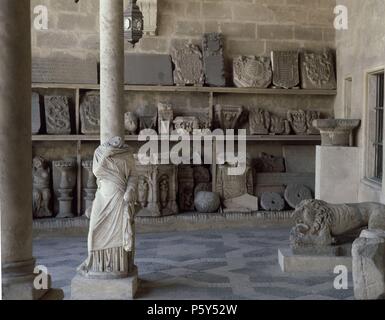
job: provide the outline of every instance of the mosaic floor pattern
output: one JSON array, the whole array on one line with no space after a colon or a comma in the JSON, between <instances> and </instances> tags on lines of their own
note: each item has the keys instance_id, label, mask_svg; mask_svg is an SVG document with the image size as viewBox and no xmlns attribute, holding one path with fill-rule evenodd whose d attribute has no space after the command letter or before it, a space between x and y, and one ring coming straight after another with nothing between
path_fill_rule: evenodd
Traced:
<instances>
[{"instance_id":1,"label":"mosaic floor pattern","mask_svg":"<svg viewBox=\"0 0 385 320\"><path fill-rule=\"evenodd\" d=\"M260 229L214 230L144 234L137 235L136 263L139 269L140 287L137 299L155 299L173 300L206 299L231 300L235 299L280 300L294 299L305 300L353 299L352 279L349 274L349 290L334 290L333 283L336 275L332 273L294 273L282 273L277 262L277 248L286 246L289 232L288 228L274 228ZM37 264L46 266L53 279L53 287L64 289L65 299L70 299L70 283L75 274L76 267L85 259L87 247L85 237L75 236L41 236L34 239L34 255L37 260Z\"/></svg>"}]
</instances>

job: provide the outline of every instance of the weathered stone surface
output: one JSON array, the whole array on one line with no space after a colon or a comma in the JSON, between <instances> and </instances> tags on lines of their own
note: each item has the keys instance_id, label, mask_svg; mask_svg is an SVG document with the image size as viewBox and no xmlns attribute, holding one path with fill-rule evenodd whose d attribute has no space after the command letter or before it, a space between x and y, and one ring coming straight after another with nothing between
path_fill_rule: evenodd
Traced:
<instances>
[{"instance_id":1,"label":"weathered stone surface","mask_svg":"<svg viewBox=\"0 0 385 320\"><path fill-rule=\"evenodd\" d=\"M203 66L202 55L201 51L198 46L191 44L187 44L183 47L179 48L173 48L172 54L172 58L175 65L174 76L174 81L177 86L193 85L196 86L203 86L204 82L204 73Z\"/></svg>"},{"instance_id":2,"label":"weathered stone surface","mask_svg":"<svg viewBox=\"0 0 385 320\"><path fill-rule=\"evenodd\" d=\"M74 84L72 83L81 84L98 84L97 71L97 64L96 60L88 59L84 60L75 58L40 58L34 57L32 61L32 82L37 83L63 83Z\"/></svg>"},{"instance_id":3,"label":"weathered stone surface","mask_svg":"<svg viewBox=\"0 0 385 320\"><path fill-rule=\"evenodd\" d=\"M138 119L134 112L126 112L124 115L124 124L126 132L131 135L135 135L137 131L138 127Z\"/></svg>"},{"instance_id":4,"label":"weathered stone surface","mask_svg":"<svg viewBox=\"0 0 385 320\"><path fill-rule=\"evenodd\" d=\"M356 170L351 170L351 168L360 168L360 151L358 147L334 147L316 146L316 171L315 194L315 199L322 199L325 201L332 203L354 203L358 201L358 197L360 186L360 178L357 174Z\"/></svg>"},{"instance_id":5,"label":"weathered stone surface","mask_svg":"<svg viewBox=\"0 0 385 320\"><path fill-rule=\"evenodd\" d=\"M285 203L283 197L278 193L270 192L266 192L262 194L261 199L261 205L264 210L271 211L282 211L285 207Z\"/></svg>"},{"instance_id":6,"label":"weathered stone surface","mask_svg":"<svg viewBox=\"0 0 385 320\"><path fill-rule=\"evenodd\" d=\"M212 213L217 212L221 204L219 195L216 193L204 191L200 191L196 193L194 202L196 210L199 212L204 213Z\"/></svg>"},{"instance_id":7,"label":"weathered stone surface","mask_svg":"<svg viewBox=\"0 0 385 320\"><path fill-rule=\"evenodd\" d=\"M149 105L141 105L136 112L137 116L138 116L140 125L139 127L140 131L146 129L155 129L157 125L157 119L158 115L157 108L154 107Z\"/></svg>"},{"instance_id":8,"label":"weathered stone surface","mask_svg":"<svg viewBox=\"0 0 385 320\"><path fill-rule=\"evenodd\" d=\"M285 167L284 158L280 157L278 157L262 152L259 157L259 158L256 159L256 172L266 172L264 173L271 172L285 172Z\"/></svg>"},{"instance_id":9,"label":"weathered stone surface","mask_svg":"<svg viewBox=\"0 0 385 320\"><path fill-rule=\"evenodd\" d=\"M301 83L303 89L336 89L336 80L334 60L334 56L331 51L325 51L320 53L312 52L302 52L300 55Z\"/></svg>"},{"instance_id":10,"label":"weathered stone surface","mask_svg":"<svg viewBox=\"0 0 385 320\"><path fill-rule=\"evenodd\" d=\"M33 92L32 95L32 106L31 104L32 112L32 116L31 114L32 122L32 134L38 134L40 131L42 123L41 119L41 115L40 98L39 94L35 92Z\"/></svg>"},{"instance_id":11,"label":"weathered stone surface","mask_svg":"<svg viewBox=\"0 0 385 320\"><path fill-rule=\"evenodd\" d=\"M167 103L158 103L158 133L170 133L173 122L174 117L173 108L171 104Z\"/></svg>"},{"instance_id":12,"label":"weathered stone surface","mask_svg":"<svg viewBox=\"0 0 385 320\"><path fill-rule=\"evenodd\" d=\"M97 92L92 92L85 95L82 99L80 103L80 113L81 129L81 133L86 134L100 134L100 96Z\"/></svg>"},{"instance_id":13,"label":"weathered stone surface","mask_svg":"<svg viewBox=\"0 0 385 320\"><path fill-rule=\"evenodd\" d=\"M93 165L93 161L94 160L91 159L87 160L83 160L82 163L82 168L86 169L82 171L86 174L82 174L83 180L83 189L84 197L83 195L84 205L84 210L86 214L87 217L90 218L91 211L92 209L92 205L95 198L95 194L97 190L97 187L96 178L92 171Z\"/></svg>"},{"instance_id":14,"label":"weathered stone surface","mask_svg":"<svg viewBox=\"0 0 385 320\"><path fill-rule=\"evenodd\" d=\"M284 145L283 148L283 157L285 161L285 168L287 173L315 173L316 153L315 146L308 146L288 145ZM313 188L314 191L314 185Z\"/></svg>"},{"instance_id":15,"label":"weathered stone surface","mask_svg":"<svg viewBox=\"0 0 385 320\"><path fill-rule=\"evenodd\" d=\"M313 121L313 126L320 130L322 141L322 146L353 146L353 140L352 136L353 130L360 126L361 120L339 119L319 119Z\"/></svg>"},{"instance_id":16,"label":"weathered stone surface","mask_svg":"<svg viewBox=\"0 0 385 320\"><path fill-rule=\"evenodd\" d=\"M135 295L138 288L138 272L136 267L134 272L133 272L127 277L120 279L91 279L78 275L74 277L71 283L71 300L131 300L135 298Z\"/></svg>"},{"instance_id":17,"label":"weathered stone surface","mask_svg":"<svg viewBox=\"0 0 385 320\"><path fill-rule=\"evenodd\" d=\"M205 75L205 84L209 86L224 87L226 84L225 76L224 55L224 49L223 38L222 34L218 33L206 33L203 37L202 47L203 55L203 60Z\"/></svg>"},{"instance_id":18,"label":"weathered stone surface","mask_svg":"<svg viewBox=\"0 0 385 320\"><path fill-rule=\"evenodd\" d=\"M271 116L269 112L259 108L257 109L250 110L249 117L250 134L255 135L267 135L269 132L270 127L271 123Z\"/></svg>"},{"instance_id":19,"label":"weathered stone surface","mask_svg":"<svg viewBox=\"0 0 385 320\"><path fill-rule=\"evenodd\" d=\"M313 125L314 120L320 119L320 112L318 111L312 111L308 110L307 112L306 110L306 116L307 130L307 134L312 135L318 135L320 134L319 130L315 127Z\"/></svg>"},{"instance_id":20,"label":"weathered stone surface","mask_svg":"<svg viewBox=\"0 0 385 320\"><path fill-rule=\"evenodd\" d=\"M48 134L71 134L71 125L69 107L69 101L68 97L64 96L44 96L45 106L45 110L46 128Z\"/></svg>"},{"instance_id":21,"label":"weathered stone surface","mask_svg":"<svg viewBox=\"0 0 385 320\"><path fill-rule=\"evenodd\" d=\"M194 182L193 167L186 165L182 165L178 167L178 190L179 208L180 212L190 212L194 210Z\"/></svg>"},{"instance_id":22,"label":"weathered stone surface","mask_svg":"<svg viewBox=\"0 0 385 320\"><path fill-rule=\"evenodd\" d=\"M370 300L385 299L385 232L377 230L378 231L365 230L358 239L354 241L352 249L353 266L352 267L353 274L354 292L355 298L358 300Z\"/></svg>"},{"instance_id":23,"label":"weathered stone surface","mask_svg":"<svg viewBox=\"0 0 385 320\"><path fill-rule=\"evenodd\" d=\"M287 118L295 134L300 135L305 135L307 134L307 130L306 113L302 110L289 110L287 113Z\"/></svg>"},{"instance_id":24,"label":"weathered stone surface","mask_svg":"<svg viewBox=\"0 0 385 320\"><path fill-rule=\"evenodd\" d=\"M143 15L143 34L146 35L150 36L154 36L156 35L157 27L158 0L138 0L137 3Z\"/></svg>"},{"instance_id":25,"label":"weathered stone surface","mask_svg":"<svg viewBox=\"0 0 385 320\"><path fill-rule=\"evenodd\" d=\"M161 85L170 86L174 84L173 81L172 67L171 56L163 54L147 54L131 53L125 55L125 67L124 65L125 84L132 85Z\"/></svg>"},{"instance_id":26,"label":"weathered stone surface","mask_svg":"<svg viewBox=\"0 0 385 320\"><path fill-rule=\"evenodd\" d=\"M286 201L292 208L296 208L302 201L306 200L313 199L313 197L310 189L303 185L295 184L291 184L286 187L286 189L284 195Z\"/></svg>"},{"instance_id":27,"label":"weathered stone surface","mask_svg":"<svg viewBox=\"0 0 385 320\"><path fill-rule=\"evenodd\" d=\"M238 87L246 87L265 88L269 87L272 81L272 76L271 59L268 57L244 56L240 56L235 58L233 62L233 78L234 84Z\"/></svg>"},{"instance_id":28,"label":"weathered stone surface","mask_svg":"<svg viewBox=\"0 0 385 320\"><path fill-rule=\"evenodd\" d=\"M220 105L219 104L215 106L215 115L220 126L220 128L225 130L228 129L236 129L237 127L238 122L243 112L243 108L242 106Z\"/></svg>"},{"instance_id":29,"label":"weathered stone surface","mask_svg":"<svg viewBox=\"0 0 385 320\"><path fill-rule=\"evenodd\" d=\"M271 55L273 74L273 85L279 87L287 89L293 88L298 86L300 81L299 76L299 63L298 52L292 51L272 51Z\"/></svg>"},{"instance_id":30,"label":"weathered stone surface","mask_svg":"<svg viewBox=\"0 0 385 320\"><path fill-rule=\"evenodd\" d=\"M244 194L244 195L234 198L228 199L224 201L224 206L228 209L234 211L239 211L244 212L245 210L250 212L254 212L258 211L259 208L258 203L258 198L249 194Z\"/></svg>"},{"instance_id":31,"label":"weathered stone surface","mask_svg":"<svg viewBox=\"0 0 385 320\"><path fill-rule=\"evenodd\" d=\"M289 121L280 117L276 115L271 115L270 128L269 130L270 134L277 135L288 135L291 133L291 129Z\"/></svg>"},{"instance_id":32,"label":"weathered stone surface","mask_svg":"<svg viewBox=\"0 0 385 320\"><path fill-rule=\"evenodd\" d=\"M52 217L52 210L50 209L52 193L51 192L50 181L51 183L51 171L46 160L41 157L35 157L33 160L32 177L33 175L33 214L34 218Z\"/></svg>"},{"instance_id":33,"label":"weathered stone surface","mask_svg":"<svg viewBox=\"0 0 385 320\"><path fill-rule=\"evenodd\" d=\"M212 183L208 182L200 182L202 183L197 183L194 189L194 194L195 196L198 192L203 191L211 192L212 190Z\"/></svg>"},{"instance_id":34,"label":"weathered stone surface","mask_svg":"<svg viewBox=\"0 0 385 320\"><path fill-rule=\"evenodd\" d=\"M60 173L60 183L56 191L58 202L59 200L59 209L58 213L57 218L70 218L75 216L73 208L73 202L74 198L73 193L76 183L76 166L75 161L71 160L61 160L59 161L54 161L53 165Z\"/></svg>"},{"instance_id":35,"label":"weathered stone surface","mask_svg":"<svg viewBox=\"0 0 385 320\"><path fill-rule=\"evenodd\" d=\"M199 129L199 123L197 118L193 116L188 116L190 117L183 116L185 117L176 117L173 122L175 130L179 133L184 134L192 134L194 129Z\"/></svg>"}]
</instances>

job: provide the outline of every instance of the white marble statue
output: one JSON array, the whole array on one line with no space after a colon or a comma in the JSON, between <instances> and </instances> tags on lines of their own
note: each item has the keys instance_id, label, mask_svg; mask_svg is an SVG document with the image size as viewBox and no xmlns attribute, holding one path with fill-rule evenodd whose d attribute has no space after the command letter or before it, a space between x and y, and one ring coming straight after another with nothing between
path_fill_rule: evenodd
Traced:
<instances>
[{"instance_id":1,"label":"white marble statue","mask_svg":"<svg viewBox=\"0 0 385 320\"><path fill-rule=\"evenodd\" d=\"M131 174L129 163L130 154L121 137L115 137L98 147L95 152L93 163L93 172L97 179L97 189L90 216L90 223L88 239L88 257L78 268L78 273L91 278L99 278L110 279L127 277L134 269L134 256L135 240L134 219L136 212L135 206L137 199L137 180Z\"/></svg>"}]
</instances>

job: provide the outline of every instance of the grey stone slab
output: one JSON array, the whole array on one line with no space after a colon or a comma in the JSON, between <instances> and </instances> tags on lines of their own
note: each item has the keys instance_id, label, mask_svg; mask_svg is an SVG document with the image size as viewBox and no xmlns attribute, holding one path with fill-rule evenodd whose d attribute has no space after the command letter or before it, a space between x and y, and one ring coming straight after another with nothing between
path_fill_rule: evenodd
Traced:
<instances>
[{"instance_id":1,"label":"grey stone slab","mask_svg":"<svg viewBox=\"0 0 385 320\"><path fill-rule=\"evenodd\" d=\"M32 61L32 82L37 83L47 83L90 84L98 84L98 77L97 64L96 60L90 59L84 60L76 58L34 58Z\"/></svg>"},{"instance_id":2,"label":"grey stone slab","mask_svg":"<svg viewBox=\"0 0 385 320\"><path fill-rule=\"evenodd\" d=\"M313 197L310 189L307 187L303 185L299 184L292 184L288 185L285 191L284 196L286 201L291 207L295 209L302 201L312 199Z\"/></svg>"},{"instance_id":3,"label":"grey stone slab","mask_svg":"<svg viewBox=\"0 0 385 320\"><path fill-rule=\"evenodd\" d=\"M45 114L47 134L71 134L71 123L69 105L69 101L68 97L64 96L45 96L44 98Z\"/></svg>"},{"instance_id":4,"label":"grey stone slab","mask_svg":"<svg viewBox=\"0 0 385 320\"><path fill-rule=\"evenodd\" d=\"M40 97L38 93L34 92L32 94L32 103L31 108L32 108L31 112L32 126L32 134L38 134L40 131L42 125L41 116Z\"/></svg>"},{"instance_id":5,"label":"grey stone slab","mask_svg":"<svg viewBox=\"0 0 385 320\"><path fill-rule=\"evenodd\" d=\"M283 156L285 160L286 173L315 173L315 165L316 155L315 146L294 146L285 145L283 148Z\"/></svg>"},{"instance_id":6,"label":"grey stone slab","mask_svg":"<svg viewBox=\"0 0 385 320\"><path fill-rule=\"evenodd\" d=\"M280 267L283 272L333 272L335 267L339 265L345 265L350 272L352 269L352 258L348 256L335 256L327 255L323 256L319 255L297 255L293 254L292 250L287 248L278 249L278 260Z\"/></svg>"},{"instance_id":7,"label":"grey stone slab","mask_svg":"<svg viewBox=\"0 0 385 320\"><path fill-rule=\"evenodd\" d=\"M205 85L211 86L224 87L226 84L225 76L224 53L223 35L219 33L208 33L204 34L202 43L203 55L203 60L205 76Z\"/></svg>"},{"instance_id":8,"label":"grey stone slab","mask_svg":"<svg viewBox=\"0 0 385 320\"><path fill-rule=\"evenodd\" d=\"M299 57L298 52L294 51L271 51L271 57L273 73L273 85L279 87L287 89L293 88L298 86L300 81L299 74Z\"/></svg>"},{"instance_id":9,"label":"grey stone slab","mask_svg":"<svg viewBox=\"0 0 385 320\"><path fill-rule=\"evenodd\" d=\"M100 133L100 94L92 92L83 97L80 104L80 111L81 129L81 133L86 134L96 134Z\"/></svg>"},{"instance_id":10,"label":"grey stone slab","mask_svg":"<svg viewBox=\"0 0 385 320\"><path fill-rule=\"evenodd\" d=\"M283 197L278 193L268 192L266 192L262 194L261 199L261 207L266 210L269 211L280 211L284 209L285 207L285 203Z\"/></svg>"},{"instance_id":11,"label":"grey stone slab","mask_svg":"<svg viewBox=\"0 0 385 320\"><path fill-rule=\"evenodd\" d=\"M171 86L174 84L173 79L171 55L162 54L141 54L134 53L125 55L125 84L132 85L158 85Z\"/></svg>"}]
</instances>

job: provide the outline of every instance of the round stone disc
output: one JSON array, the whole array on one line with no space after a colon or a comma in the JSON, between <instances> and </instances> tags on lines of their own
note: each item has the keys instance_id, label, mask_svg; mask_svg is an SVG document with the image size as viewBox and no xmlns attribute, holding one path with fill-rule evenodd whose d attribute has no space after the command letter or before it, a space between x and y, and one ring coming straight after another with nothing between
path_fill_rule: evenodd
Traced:
<instances>
[{"instance_id":1,"label":"round stone disc","mask_svg":"<svg viewBox=\"0 0 385 320\"><path fill-rule=\"evenodd\" d=\"M281 211L285 208L285 203L283 197L278 193L266 192L262 194L261 199L261 205L264 210L271 211Z\"/></svg>"},{"instance_id":2,"label":"round stone disc","mask_svg":"<svg viewBox=\"0 0 385 320\"><path fill-rule=\"evenodd\" d=\"M291 184L292 185L288 185L285 191L284 196L286 201L289 205L291 207L294 209L304 200L313 199L311 190L307 187L303 185Z\"/></svg>"}]
</instances>

